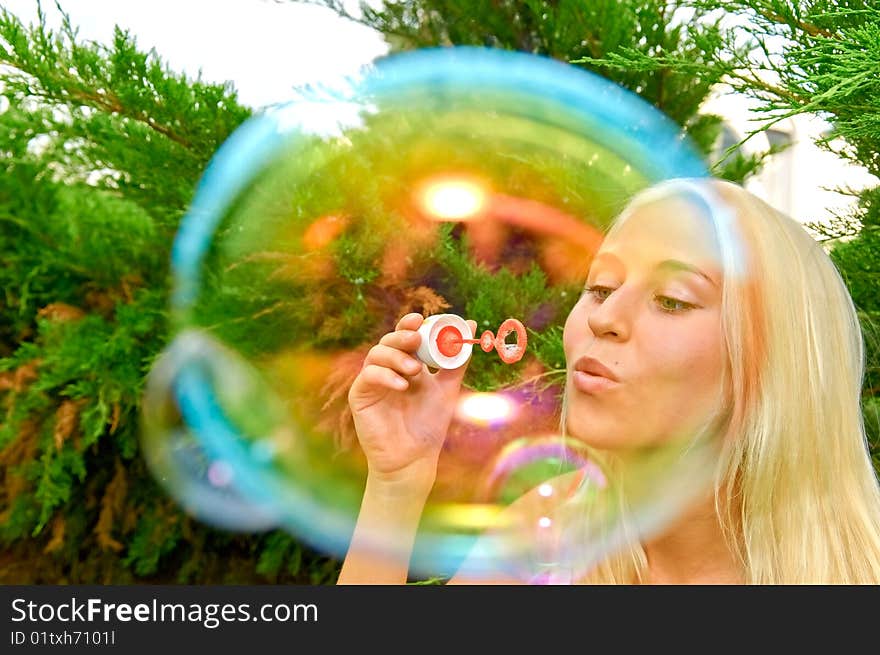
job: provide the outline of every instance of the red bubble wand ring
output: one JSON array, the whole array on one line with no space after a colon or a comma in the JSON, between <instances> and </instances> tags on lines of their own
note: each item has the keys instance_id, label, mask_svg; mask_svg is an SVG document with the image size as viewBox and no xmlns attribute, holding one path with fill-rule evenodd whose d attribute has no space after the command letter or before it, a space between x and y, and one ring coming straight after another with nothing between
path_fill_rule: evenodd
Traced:
<instances>
[{"instance_id":1,"label":"red bubble wand ring","mask_svg":"<svg viewBox=\"0 0 880 655\"><path fill-rule=\"evenodd\" d=\"M478 344L483 351L488 353L495 348L503 362L511 365L523 358L527 345L527 332L523 324L517 319L507 318L498 329L497 336L489 330L484 331L479 338L466 338L464 334L470 334L470 327L462 317L452 314L440 314L427 317L419 331L422 336L422 343L417 354L420 359L431 367L452 369L459 367L467 361L471 353L471 344ZM506 339L512 333L516 334L516 342L507 344Z\"/></svg>"}]
</instances>

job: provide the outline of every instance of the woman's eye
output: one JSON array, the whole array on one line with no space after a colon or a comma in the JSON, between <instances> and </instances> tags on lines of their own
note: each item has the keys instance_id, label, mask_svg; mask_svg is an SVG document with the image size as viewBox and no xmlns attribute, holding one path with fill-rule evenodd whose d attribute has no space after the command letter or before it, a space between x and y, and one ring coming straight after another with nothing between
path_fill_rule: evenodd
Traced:
<instances>
[{"instance_id":1,"label":"woman's eye","mask_svg":"<svg viewBox=\"0 0 880 655\"><path fill-rule=\"evenodd\" d=\"M695 305L672 297L657 295L655 300L661 310L670 313L678 313L693 309ZM616 289L599 285L589 285L584 288L584 294L590 296L599 303L604 302Z\"/></svg>"},{"instance_id":2,"label":"woman's eye","mask_svg":"<svg viewBox=\"0 0 880 655\"><path fill-rule=\"evenodd\" d=\"M604 301L613 291L613 289L607 287L594 285L589 285L584 288L584 293L590 295L600 303Z\"/></svg>"},{"instance_id":3,"label":"woman's eye","mask_svg":"<svg viewBox=\"0 0 880 655\"><path fill-rule=\"evenodd\" d=\"M684 301L678 300L674 298L663 296L657 296L656 300L661 309L668 312L678 312L687 310L693 308L693 305Z\"/></svg>"}]
</instances>

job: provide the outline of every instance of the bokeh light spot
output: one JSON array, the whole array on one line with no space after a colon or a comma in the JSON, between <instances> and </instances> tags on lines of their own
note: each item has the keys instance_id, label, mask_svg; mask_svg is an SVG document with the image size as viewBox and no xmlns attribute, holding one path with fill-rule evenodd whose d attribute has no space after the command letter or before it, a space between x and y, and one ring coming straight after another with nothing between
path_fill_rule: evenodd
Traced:
<instances>
[{"instance_id":1,"label":"bokeh light spot","mask_svg":"<svg viewBox=\"0 0 880 655\"><path fill-rule=\"evenodd\" d=\"M427 216L442 221L454 221L469 220L477 217L487 204L487 192L481 185L465 178L447 177L429 181L424 183L418 196L422 207Z\"/></svg>"}]
</instances>

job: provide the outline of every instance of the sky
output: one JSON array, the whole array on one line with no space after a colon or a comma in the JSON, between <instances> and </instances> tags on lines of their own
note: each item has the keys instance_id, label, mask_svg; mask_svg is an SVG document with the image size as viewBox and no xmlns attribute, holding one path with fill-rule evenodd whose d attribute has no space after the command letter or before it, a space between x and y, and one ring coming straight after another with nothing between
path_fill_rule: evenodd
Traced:
<instances>
[{"instance_id":1,"label":"sky","mask_svg":"<svg viewBox=\"0 0 880 655\"><path fill-rule=\"evenodd\" d=\"M201 70L203 80L210 82L232 82L242 103L256 108L293 98L293 88L307 83L356 72L362 66L387 52L387 46L379 32L340 17L326 8L292 2L268 0L59 0L83 40L111 43L114 24L130 31L142 51L153 49L172 70L195 78ZM37 22L37 0L0 0L0 5L28 23ZM43 0L42 4L49 26L60 26L60 15L52 0ZM358 2L347 2L355 10Z\"/></svg>"}]
</instances>

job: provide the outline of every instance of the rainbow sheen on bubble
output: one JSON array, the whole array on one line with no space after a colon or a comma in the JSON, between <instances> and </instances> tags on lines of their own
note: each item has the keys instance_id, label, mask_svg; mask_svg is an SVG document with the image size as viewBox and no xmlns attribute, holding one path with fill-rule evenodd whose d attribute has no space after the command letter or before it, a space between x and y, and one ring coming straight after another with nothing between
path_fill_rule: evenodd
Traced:
<instances>
[{"instance_id":1,"label":"rainbow sheen on bubble","mask_svg":"<svg viewBox=\"0 0 880 655\"><path fill-rule=\"evenodd\" d=\"M545 481L575 471L579 472L578 479L588 475L591 482L603 488L607 483L601 470L590 458L589 454L577 440L560 438L557 434L543 437L522 437L507 444L496 454L480 477L482 486L477 496L482 502L509 504L530 491L535 489L541 497L549 497L551 486Z\"/></svg>"},{"instance_id":2,"label":"rainbow sheen on bubble","mask_svg":"<svg viewBox=\"0 0 880 655\"><path fill-rule=\"evenodd\" d=\"M250 531L281 527L316 549L344 557L359 508L367 471L347 408L347 392L367 352L406 312L451 313L477 321L477 336L516 316L528 330L528 351L512 365L474 348L412 558L416 574L451 575L466 559L473 574L503 569L530 583L575 579L623 542L623 517L606 498L621 491L586 447L561 434L559 423L566 364L560 346L562 327L608 224L636 193L664 179L707 175L699 159L666 118L632 94L593 74L538 56L474 48L448 48L395 55L381 60L357 79L336 80L249 120L221 147L207 169L175 241L173 253L175 340L151 372L144 404L143 448L154 474L194 517L228 529ZM659 529L700 485L690 471L704 460L679 454L637 460L625 489L645 529ZM376 535L376 550L394 550L396 535Z\"/></svg>"}]
</instances>

